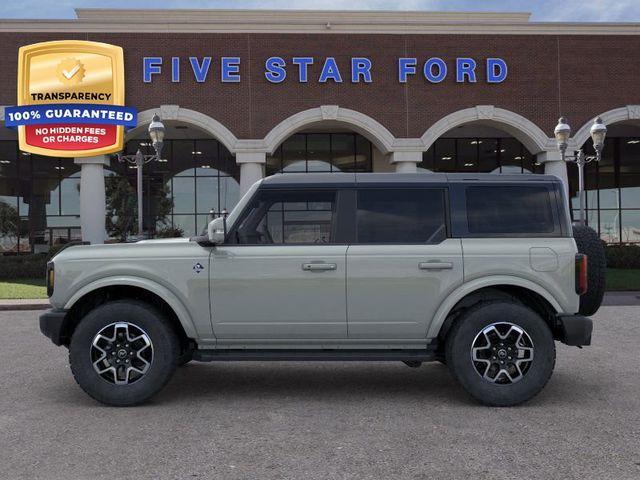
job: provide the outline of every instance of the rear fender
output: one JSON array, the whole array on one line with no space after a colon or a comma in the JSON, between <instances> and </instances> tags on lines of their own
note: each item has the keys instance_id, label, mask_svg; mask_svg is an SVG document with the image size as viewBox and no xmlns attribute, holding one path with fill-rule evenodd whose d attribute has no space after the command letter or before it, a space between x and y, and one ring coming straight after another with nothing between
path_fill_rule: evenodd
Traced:
<instances>
[{"instance_id":1,"label":"rear fender","mask_svg":"<svg viewBox=\"0 0 640 480\"><path fill-rule=\"evenodd\" d=\"M556 312L564 311L558 301L547 290L528 280L519 277L511 276L490 276L481 278L465 283L452 292L440 306L436 312L430 325L427 334L427 338L436 338L449 314L458 302L468 295L480 289L495 286L515 286L525 288L538 294L546 300L553 307Z\"/></svg>"}]
</instances>

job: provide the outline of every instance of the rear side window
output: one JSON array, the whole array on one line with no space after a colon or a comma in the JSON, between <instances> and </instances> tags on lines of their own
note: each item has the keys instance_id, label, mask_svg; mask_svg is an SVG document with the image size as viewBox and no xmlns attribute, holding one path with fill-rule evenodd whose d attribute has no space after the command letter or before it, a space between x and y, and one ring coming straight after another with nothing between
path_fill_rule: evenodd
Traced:
<instances>
[{"instance_id":1,"label":"rear side window","mask_svg":"<svg viewBox=\"0 0 640 480\"><path fill-rule=\"evenodd\" d=\"M446 223L444 193L443 189L430 188L432 189L362 189L357 191L357 243L438 243L446 238Z\"/></svg>"},{"instance_id":2,"label":"rear side window","mask_svg":"<svg viewBox=\"0 0 640 480\"><path fill-rule=\"evenodd\" d=\"M557 231L554 219L550 197L549 190L541 186L479 186L466 188L466 205L469 234L552 234Z\"/></svg>"}]
</instances>

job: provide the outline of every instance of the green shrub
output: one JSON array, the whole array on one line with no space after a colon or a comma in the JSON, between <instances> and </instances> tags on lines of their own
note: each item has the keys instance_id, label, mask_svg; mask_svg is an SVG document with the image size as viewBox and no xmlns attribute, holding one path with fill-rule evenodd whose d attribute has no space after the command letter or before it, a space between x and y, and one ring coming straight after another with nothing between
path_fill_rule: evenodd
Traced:
<instances>
[{"instance_id":1,"label":"green shrub","mask_svg":"<svg viewBox=\"0 0 640 480\"><path fill-rule=\"evenodd\" d=\"M179 238L184 236L184 232L181 228L177 227L166 227L156 231L155 238Z\"/></svg>"},{"instance_id":2,"label":"green shrub","mask_svg":"<svg viewBox=\"0 0 640 480\"><path fill-rule=\"evenodd\" d=\"M32 254L24 255L0 256L0 280L7 280L31 278L44 278L46 274L46 266L48 259L48 254Z\"/></svg>"},{"instance_id":3,"label":"green shrub","mask_svg":"<svg viewBox=\"0 0 640 480\"><path fill-rule=\"evenodd\" d=\"M44 279L46 275L46 265L49 260L65 246L63 245L56 245L50 249L48 253L9 255L0 255L0 281L4 280L25 279Z\"/></svg>"},{"instance_id":4,"label":"green shrub","mask_svg":"<svg viewBox=\"0 0 640 480\"><path fill-rule=\"evenodd\" d=\"M607 261L607 267L613 269L640 269L640 246L636 245L607 245L605 249Z\"/></svg>"}]
</instances>

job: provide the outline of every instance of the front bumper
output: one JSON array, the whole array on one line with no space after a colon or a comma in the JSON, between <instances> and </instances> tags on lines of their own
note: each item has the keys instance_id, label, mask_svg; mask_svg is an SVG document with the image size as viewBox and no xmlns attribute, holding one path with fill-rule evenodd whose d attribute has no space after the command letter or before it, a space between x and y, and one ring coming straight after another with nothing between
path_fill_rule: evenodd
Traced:
<instances>
[{"instance_id":1,"label":"front bumper","mask_svg":"<svg viewBox=\"0 0 640 480\"><path fill-rule=\"evenodd\" d=\"M60 346L65 342L64 331L65 322L68 311L63 309L57 309L53 308L40 315L39 322L41 332L52 341L55 345Z\"/></svg>"},{"instance_id":2,"label":"front bumper","mask_svg":"<svg viewBox=\"0 0 640 480\"><path fill-rule=\"evenodd\" d=\"M576 314L574 315L557 315L557 332L558 338L561 342L571 346L587 346L591 344L591 338L593 327L592 319Z\"/></svg>"}]
</instances>

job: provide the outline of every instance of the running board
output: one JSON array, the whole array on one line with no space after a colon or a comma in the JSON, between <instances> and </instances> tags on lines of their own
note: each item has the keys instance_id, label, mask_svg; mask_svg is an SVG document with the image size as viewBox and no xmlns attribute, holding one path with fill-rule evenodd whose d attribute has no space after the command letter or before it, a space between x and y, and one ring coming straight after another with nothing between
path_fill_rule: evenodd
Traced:
<instances>
[{"instance_id":1,"label":"running board","mask_svg":"<svg viewBox=\"0 0 640 480\"><path fill-rule=\"evenodd\" d=\"M221 349L217 350L195 350L193 354L193 360L205 362L214 361L404 361L412 361L423 362L437 360L435 349L409 350L342 350L338 349L308 350L291 350L277 349L261 350L239 349L232 350Z\"/></svg>"}]
</instances>

